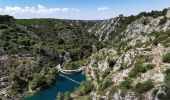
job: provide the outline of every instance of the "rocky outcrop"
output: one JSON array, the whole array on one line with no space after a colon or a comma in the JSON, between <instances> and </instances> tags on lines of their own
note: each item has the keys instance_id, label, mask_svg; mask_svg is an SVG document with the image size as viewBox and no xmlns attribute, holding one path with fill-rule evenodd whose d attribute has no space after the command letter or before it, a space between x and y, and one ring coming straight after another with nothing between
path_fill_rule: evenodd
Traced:
<instances>
[{"instance_id":1,"label":"rocky outcrop","mask_svg":"<svg viewBox=\"0 0 170 100\"><path fill-rule=\"evenodd\" d=\"M153 41L158 40L156 39L158 38L151 34L154 32L165 32L169 30L170 28L170 20L167 20L164 24L160 24L161 20L165 17L161 16L156 18L150 17L142 17L133 22L128 25L126 29L122 32L120 36L122 36L119 41L120 42L114 44L117 44L122 42L124 43L122 47L118 49L117 50L118 47L107 48L99 50L99 52L94 54L90 57L91 59L91 63L87 66L88 68L87 73L92 73L88 75L95 85L96 90L91 93L93 100L100 99L98 98L102 98L105 100L137 100L142 97L146 100L154 100L152 99L158 100L157 95L162 93L165 94L160 86L165 85L165 77L164 73L167 69L169 65L163 63L163 55L169 52L169 47L165 47L160 40L157 45L153 45ZM124 91L121 87L119 87L113 94L112 89L113 87L117 86L121 86L122 82L125 81L125 78L129 77L129 74L134 68L138 62L142 62L142 66L146 66L150 64L150 65L155 66L151 69L147 70L146 71L135 78L132 78L133 82L132 81L132 86L134 86L139 83L143 83L149 80L152 80L154 85L153 89L150 90L145 93L142 93L139 95L132 90L133 89L127 90ZM100 24L100 25L96 24L89 32L93 32L96 36L98 36L100 41L105 41L109 39L110 34L114 34L116 31L116 27L119 26L119 19L114 18L116 19L111 19ZM112 83L112 85L106 89L104 93L102 94L98 92L102 82L102 84L109 79L111 79ZM159 89L159 90L156 95L157 96L153 95L153 93L155 89ZM111 57L111 62L115 61L114 62L114 66L110 66L109 61ZM99 28L96 31L95 30L94 32L95 28ZM119 52L122 51L121 53Z\"/></svg>"},{"instance_id":2,"label":"rocky outcrop","mask_svg":"<svg viewBox=\"0 0 170 100\"><path fill-rule=\"evenodd\" d=\"M117 18L114 18L106 21L102 21L104 22L95 25L95 26L88 30L89 32L94 34L99 37L99 41L105 41L109 39L111 33L113 33L117 31L119 24L119 20L121 19Z\"/></svg>"}]
</instances>

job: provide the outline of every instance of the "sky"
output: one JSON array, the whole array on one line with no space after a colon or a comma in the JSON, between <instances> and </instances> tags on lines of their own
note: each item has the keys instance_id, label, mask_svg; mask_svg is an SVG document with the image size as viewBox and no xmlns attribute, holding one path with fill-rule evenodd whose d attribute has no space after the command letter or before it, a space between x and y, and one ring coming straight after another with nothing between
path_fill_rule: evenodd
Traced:
<instances>
[{"instance_id":1,"label":"sky","mask_svg":"<svg viewBox=\"0 0 170 100\"><path fill-rule=\"evenodd\" d=\"M11 15L19 19L39 18L48 18L67 19L72 19L91 20L102 20L106 19L113 18L121 14L126 15L124 16L135 15L144 11L148 12L154 10L162 10L162 9L170 7L170 0L0 0L0 14L3 15Z\"/></svg>"}]
</instances>

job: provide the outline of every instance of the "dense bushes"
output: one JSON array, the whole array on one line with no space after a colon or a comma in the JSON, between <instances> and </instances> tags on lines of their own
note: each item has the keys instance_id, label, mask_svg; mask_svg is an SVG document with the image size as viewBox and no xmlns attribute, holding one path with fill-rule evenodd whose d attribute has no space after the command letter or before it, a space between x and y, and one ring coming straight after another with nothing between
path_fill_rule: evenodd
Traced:
<instances>
[{"instance_id":1,"label":"dense bushes","mask_svg":"<svg viewBox=\"0 0 170 100\"><path fill-rule=\"evenodd\" d=\"M165 24L167 21L167 17L165 17L161 19L159 23L159 25Z\"/></svg>"},{"instance_id":2,"label":"dense bushes","mask_svg":"<svg viewBox=\"0 0 170 100\"><path fill-rule=\"evenodd\" d=\"M129 72L129 76L133 78L137 77L137 76L141 74L139 73L145 73L146 72L146 68L144 67L142 63L136 63L133 69Z\"/></svg>"},{"instance_id":3,"label":"dense bushes","mask_svg":"<svg viewBox=\"0 0 170 100\"><path fill-rule=\"evenodd\" d=\"M27 69L23 67L27 65L24 65L15 69L18 71L15 71L11 72L10 79L10 81L11 79L14 83L12 87L12 90L15 92L22 92L29 88L33 90L42 89L50 86L54 83L56 75L56 70L55 68L45 67L44 67L41 69L36 68L36 70L32 71L30 70L32 69ZM21 66L19 65L14 65L17 66ZM42 70L39 72L37 71ZM25 64L27 64L26 62Z\"/></svg>"},{"instance_id":4,"label":"dense bushes","mask_svg":"<svg viewBox=\"0 0 170 100\"><path fill-rule=\"evenodd\" d=\"M73 62L69 62L64 65L64 69L70 70L77 69L80 67L81 62L79 61L75 61Z\"/></svg>"},{"instance_id":5,"label":"dense bushes","mask_svg":"<svg viewBox=\"0 0 170 100\"><path fill-rule=\"evenodd\" d=\"M99 91L103 91L109 87L109 86L113 84L114 83L110 80L108 79L106 80L99 85Z\"/></svg>"},{"instance_id":6,"label":"dense bushes","mask_svg":"<svg viewBox=\"0 0 170 100\"><path fill-rule=\"evenodd\" d=\"M87 81L83 82L74 92L77 96L83 96L87 95L93 90L93 86L91 82Z\"/></svg>"},{"instance_id":7,"label":"dense bushes","mask_svg":"<svg viewBox=\"0 0 170 100\"><path fill-rule=\"evenodd\" d=\"M36 90L38 87L38 89L42 89L50 86L54 83L56 75L56 69L54 68L44 67L40 73L35 74L32 81L31 80L30 86L32 90Z\"/></svg>"},{"instance_id":8,"label":"dense bushes","mask_svg":"<svg viewBox=\"0 0 170 100\"><path fill-rule=\"evenodd\" d=\"M165 71L165 79L167 84L170 85L170 69L167 69L166 73Z\"/></svg>"},{"instance_id":9,"label":"dense bushes","mask_svg":"<svg viewBox=\"0 0 170 100\"><path fill-rule=\"evenodd\" d=\"M170 53L166 53L163 57L163 62L166 63L170 63Z\"/></svg>"},{"instance_id":10,"label":"dense bushes","mask_svg":"<svg viewBox=\"0 0 170 100\"><path fill-rule=\"evenodd\" d=\"M15 30L7 29L9 30L6 30L0 34L0 39L1 45L0 43L0 48L4 50L8 53L11 54L26 53L27 51L27 53L29 52L30 54L33 47L32 46L36 43L35 39L28 36L27 34L23 33L15 32Z\"/></svg>"},{"instance_id":11,"label":"dense bushes","mask_svg":"<svg viewBox=\"0 0 170 100\"><path fill-rule=\"evenodd\" d=\"M170 46L170 32L168 29L167 31L163 32L165 31L155 32L150 33L150 35L155 37L155 38L152 42L153 45L157 46L158 44L159 43L160 43L165 46L168 47Z\"/></svg>"},{"instance_id":12,"label":"dense bushes","mask_svg":"<svg viewBox=\"0 0 170 100\"><path fill-rule=\"evenodd\" d=\"M126 89L131 89L132 87L133 80L131 78L127 77L124 79L124 82L123 80L120 86L121 88Z\"/></svg>"},{"instance_id":13,"label":"dense bushes","mask_svg":"<svg viewBox=\"0 0 170 100\"><path fill-rule=\"evenodd\" d=\"M91 23L90 23L83 21L62 20L50 19L31 19L29 20L17 20L16 23L20 25L23 25L29 29L27 30L30 30L34 32L39 38L41 42L47 46L53 49L54 49L55 52L64 51L65 53L69 53L72 60L75 61L85 58L89 57L93 51L93 47L97 48L95 49L100 49L102 45L98 42L98 38L92 34L89 34L87 31L89 27L90 25L91 27Z\"/></svg>"},{"instance_id":14,"label":"dense bushes","mask_svg":"<svg viewBox=\"0 0 170 100\"><path fill-rule=\"evenodd\" d=\"M0 25L0 29L4 30L2 29L8 29L8 25L4 24L2 24Z\"/></svg>"},{"instance_id":15,"label":"dense bushes","mask_svg":"<svg viewBox=\"0 0 170 100\"><path fill-rule=\"evenodd\" d=\"M146 67L147 70L150 70L154 68L156 66L153 64L147 64Z\"/></svg>"},{"instance_id":16,"label":"dense bushes","mask_svg":"<svg viewBox=\"0 0 170 100\"><path fill-rule=\"evenodd\" d=\"M135 89L134 87L134 91L138 93L142 93L146 92L154 87L154 85L152 81L150 80L147 81L143 83L140 83L136 84Z\"/></svg>"},{"instance_id":17,"label":"dense bushes","mask_svg":"<svg viewBox=\"0 0 170 100\"><path fill-rule=\"evenodd\" d=\"M91 24L87 22L83 21L79 21L48 19L41 19L21 20L17 20L12 23L8 24L8 22L12 21L12 18L6 16L0 16L0 53L5 54L9 56L8 61L1 64L0 71L0 75L4 76L9 76L10 72L10 80L15 84L11 87L14 92L20 92L21 94L27 92L28 88L34 90L42 89L50 86L54 83L56 74L56 69L53 68L59 63L63 62L64 57L70 57L71 61L65 64L65 69L76 69L80 67L80 65L86 64L85 59L90 56L93 51L102 48L102 43L98 42L98 38L92 34L89 34L87 31ZM90 92L93 87L88 83L84 83L78 90L81 96L82 95Z\"/></svg>"},{"instance_id":18,"label":"dense bushes","mask_svg":"<svg viewBox=\"0 0 170 100\"><path fill-rule=\"evenodd\" d=\"M12 16L6 15L0 15L0 24L8 24L12 22L13 20L14 22L14 18Z\"/></svg>"},{"instance_id":19,"label":"dense bushes","mask_svg":"<svg viewBox=\"0 0 170 100\"><path fill-rule=\"evenodd\" d=\"M147 17L150 16L151 16L155 18L162 16L165 16L167 11L167 9L162 10L164 11L157 11L145 12L141 12L138 16L137 14L137 18L139 18L143 16Z\"/></svg>"},{"instance_id":20,"label":"dense bushes","mask_svg":"<svg viewBox=\"0 0 170 100\"><path fill-rule=\"evenodd\" d=\"M129 72L129 77L134 78L135 78L141 74L141 73L145 73L145 72L154 68L156 66L153 64L147 64L145 65L141 62L140 61L141 61L145 62L148 61L148 57L146 61L146 59L144 60L140 60L139 62L136 62L133 69ZM150 60L149 59L149 61L150 61Z\"/></svg>"}]
</instances>

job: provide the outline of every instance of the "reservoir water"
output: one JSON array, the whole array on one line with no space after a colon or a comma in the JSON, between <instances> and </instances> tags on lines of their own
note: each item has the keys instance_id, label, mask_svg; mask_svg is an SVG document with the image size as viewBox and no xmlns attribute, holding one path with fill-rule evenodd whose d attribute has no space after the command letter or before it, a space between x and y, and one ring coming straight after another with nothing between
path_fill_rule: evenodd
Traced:
<instances>
[{"instance_id":1,"label":"reservoir water","mask_svg":"<svg viewBox=\"0 0 170 100\"><path fill-rule=\"evenodd\" d=\"M32 96L24 98L24 100L55 100L56 96L58 92L62 92L63 93L69 91L67 92L71 92L75 90L75 88L79 86L80 85L76 83L61 76L57 75L55 84L53 84L55 85L47 89L43 90ZM79 72L80 73L68 74L61 74L68 77L76 81L82 83L80 82L85 81L85 75L84 75Z\"/></svg>"}]
</instances>

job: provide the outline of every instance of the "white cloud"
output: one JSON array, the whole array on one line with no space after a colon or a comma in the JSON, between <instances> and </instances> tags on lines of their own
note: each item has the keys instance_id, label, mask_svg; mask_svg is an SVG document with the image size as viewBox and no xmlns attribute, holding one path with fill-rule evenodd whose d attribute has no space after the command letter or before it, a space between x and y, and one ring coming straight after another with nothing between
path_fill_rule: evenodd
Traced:
<instances>
[{"instance_id":1,"label":"white cloud","mask_svg":"<svg viewBox=\"0 0 170 100\"><path fill-rule=\"evenodd\" d=\"M101 11L108 10L111 8L105 7L98 7L97 10Z\"/></svg>"},{"instance_id":2,"label":"white cloud","mask_svg":"<svg viewBox=\"0 0 170 100\"><path fill-rule=\"evenodd\" d=\"M13 14L11 15L22 14L55 14L59 12L62 13L60 12L64 13L75 12L80 12L80 11L79 9L71 8L46 8L45 6L38 4L37 7L25 7L11 6L7 6L4 8L0 8L0 14L11 14L9 15Z\"/></svg>"}]
</instances>

